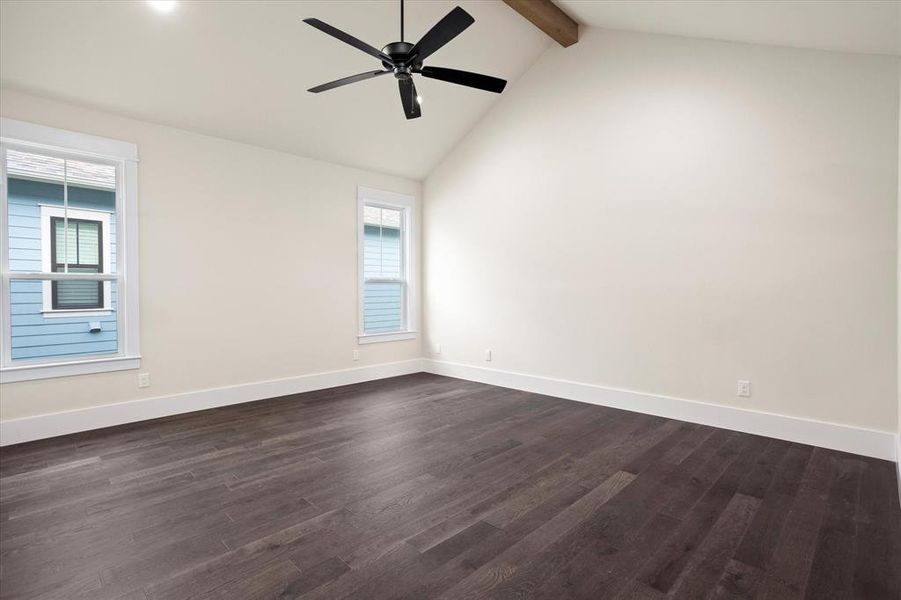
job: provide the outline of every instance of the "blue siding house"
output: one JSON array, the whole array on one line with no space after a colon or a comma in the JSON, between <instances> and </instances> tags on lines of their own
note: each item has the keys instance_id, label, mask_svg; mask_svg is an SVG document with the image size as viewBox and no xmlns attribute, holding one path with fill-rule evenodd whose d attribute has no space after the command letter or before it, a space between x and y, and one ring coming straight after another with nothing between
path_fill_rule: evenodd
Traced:
<instances>
[{"instance_id":1,"label":"blue siding house","mask_svg":"<svg viewBox=\"0 0 901 600\"><path fill-rule=\"evenodd\" d=\"M64 209L64 184L46 171L37 172L24 161L15 162L16 156L8 157L8 216L11 282L11 357L14 361L41 358L52 358L64 360L68 357L117 353L118 349L115 285L108 282L78 281L55 282L14 279L14 272L63 271L68 262L69 272L102 273L116 272L116 251L115 180L104 174L84 177L66 186L68 211Z\"/></svg>"},{"instance_id":2,"label":"blue siding house","mask_svg":"<svg viewBox=\"0 0 901 600\"><path fill-rule=\"evenodd\" d=\"M363 333L370 334L396 332L404 328L404 310L403 301L405 292L403 280L403 245L401 225L402 219L401 211L367 206L364 215L363 259L364 267L363 312Z\"/></svg>"}]
</instances>

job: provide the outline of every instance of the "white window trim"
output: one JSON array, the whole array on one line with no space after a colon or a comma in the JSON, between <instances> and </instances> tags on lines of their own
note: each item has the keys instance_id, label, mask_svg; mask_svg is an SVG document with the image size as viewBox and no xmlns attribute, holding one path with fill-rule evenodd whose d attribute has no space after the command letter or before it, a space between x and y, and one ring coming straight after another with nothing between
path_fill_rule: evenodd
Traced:
<instances>
[{"instance_id":1,"label":"white window trim","mask_svg":"<svg viewBox=\"0 0 901 600\"><path fill-rule=\"evenodd\" d=\"M100 222L102 233L102 263L104 268L103 273L111 273L111 246L110 213L106 212L69 208L67 213L61 206L40 205L41 215L41 253L42 271L50 272L52 263L50 236L52 235L51 228L51 219L55 217L64 218L67 214L69 218ZM104 316L112 314L111 291L112 284L108 281L103 283L103 309L53 309L52 304L52 281L42 281L42 315L46 318L65 318L89 316Z\"/></svg>"},{"instance_id":2,"label":"white window trim","mask_svg":"<svg viewBox=\"0 0 901 600\"><path fill-rule=\"evenodd\" d=\"M138 253L137 145L130 143L0 117L0 213L3 222L0 231L0 341L0 380L3 383L140 368L140 353ZM40 152L82 160L93 160L116 166L117 274L105 273L101 279L117 287L119 308L117 315L119 350L116 354L55 361L18 361L13 365L11 359L10 338L9 287L11 278L41 280L48 278L46 273L9 273L9 263L7 188L5 151L7 147L33 152ZM50 279L79 279L79 274L54 274ZM85 317L85 311L74 311ZM72 316L71 312L61 316Z\"/></svg>"},{"instance_id":3,"label":"white window trim","mask_svg":"<svg viewBox=\"0 0 901 600\"><path fill-rule=\"evenodd\" d=\"M368 344L386 342L407 340L416 339L417 335L417 331L404 331L400 332L392 332L369 334L360 334L358 337L358 344Z\"/></svg>"},{"instance_id":4,"label":"white window trim","mask_svg":"<svg viewBox=\"0 0 901 600\"><path fill-rule=\"evenodd\" d=\"M418 271L418 232L415 226L415 197L361 186L358 191L358 344L366 344L415 339L417 335L416 327L419 321L418 282L416 275ZM399 331L370 334L364 333L364 257L364 209L365 205L374 205L386 208L402 209L404 217L403 230L403 247L405 290L402 313L403 329Z\"/></svg>"}]
</instances>

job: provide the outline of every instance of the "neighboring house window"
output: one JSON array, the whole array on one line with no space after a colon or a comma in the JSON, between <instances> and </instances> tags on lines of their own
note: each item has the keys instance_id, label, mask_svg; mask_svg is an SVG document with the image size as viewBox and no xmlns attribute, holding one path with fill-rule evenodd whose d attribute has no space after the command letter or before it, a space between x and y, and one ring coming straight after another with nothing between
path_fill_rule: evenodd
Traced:
<instances>
[{"instance_id":1,"label":"neighboring house window","mask_svg":"<svg viewBox=\"0 0 901 600\"><path fill-rule=\"evenodd\" d=\"M137 150L134 144L65 131L9 119L0 119L0 213L4 216L0 234L2 289L0 296L0 379L5 382L136 368L140 367L137 282Z\"/></svg>"},{"instance_id":2,"label":"neighboring house window","mask_svg":"<svg viewBox=\"0 0 901 600\"><path fill-rule=\"evenodd\" d=\"M53 272L65 272L67 266L68 272L83 273L103 273L101 241L102 237L102 224L98 221L79 219L52 217L51 222L51 251ZM102 309L104 305L103 300L104 281L52 281L52 309Z\"/></svg>"},{"instance_id":3,"label":"neighboring house window","mask_svg":"<svg viewBox=\"0 0 901 600\"><path fill-rule=\"evenodd\" d=\"M73 209L66 211L58 207L41 206L42 226L42 269L57 273L66 272L75 273L109 273L111 247L109 237L111 213ZM109 282L97 281L46 281L43 286L43 312L64 311L65 316L75 316L82 313L89 316L101 315L84 311L111 311L111 287Z\"/></svg>"},{"instance_id":4,"label":"neighboring house window","mask_svg":"<svg viewBox=\"0 0 901 600\"><path fill-rule=\"evenodd\" d=\"M360 326L359 339L361 343L415 338L415 287L411 277L413 271L414 247L412 234L414 199L408 196L364 188L360 188L358 198L359 209L360 313Z\"/></svg>"}]
</instances>

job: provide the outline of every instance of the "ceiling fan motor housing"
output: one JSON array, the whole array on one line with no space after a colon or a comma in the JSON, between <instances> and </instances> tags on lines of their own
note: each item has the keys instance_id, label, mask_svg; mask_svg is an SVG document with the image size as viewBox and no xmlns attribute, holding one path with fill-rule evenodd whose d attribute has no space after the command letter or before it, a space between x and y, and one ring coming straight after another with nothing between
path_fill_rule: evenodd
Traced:
<instances>
[{"instance_id":1,"label":"ceiling fan motor housing","mask_svg":"<svg viewBox=\"0 0 901 600\"><path fill-rule=\"evenodd\" d=\"M422 61L414 61L410 62L411 57L409 52L413 49L414 45L408 42L392 42L382 48L382 52L390 57L394 61L394 65L388 63L384 61L382 63L386 69L393 71L397 79L408 79L410 74L422 66Z\"/></svg>"}]
</instances>

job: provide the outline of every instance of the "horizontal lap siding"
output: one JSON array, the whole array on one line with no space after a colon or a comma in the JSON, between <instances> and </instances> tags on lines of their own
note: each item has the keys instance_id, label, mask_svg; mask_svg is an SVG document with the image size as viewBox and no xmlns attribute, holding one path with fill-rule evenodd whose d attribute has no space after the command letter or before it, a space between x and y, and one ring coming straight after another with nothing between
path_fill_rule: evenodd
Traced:
<instances>
[{"instance_id":1,"label":"horizontal lap siding","mask_svg":"<svg viewBox=\"0 0 901 600\"><path fill-rule=\"evenodd\" d=\"M400 329L402 324L402 288L400 284L390 283L367 283L364 290L364 312L365 332L370 333L379 333L389 331L396 331Z\"/></svg>"},{"instance_id":2,"label":"horizontal lap siding","mask_svg":"<svg viewBox=\"0 0 901 600\"><path fill-rule=\"evenodd\" d=\"M369 333L379 333L397 331L402 328L402 302L403 288L401 284L367 282L364 287L363 306L364 332ZM383 277L396 278L401 276L401 239L399 230L385 229L367 225L364 229L364 246L363 250L364 272L365 277Z\"/></svg>"},{"instance_id":3,"label":"horizontal lap siding","mask_svg":"<svg viewBox=\"0 0 901 600\"><path fill-rule=\"evenodd\" d=\"M118 350L116 317L117 293L115 285L111 283L111 296L112 314L103 316L61 317L46 318L42 313L43 301L42 281L13 280L10 285L12 350L12 360L48 357L57 358L76 356L114 353ZM57 184L10 179L8 193L10 260L11 271L41 271L41 204L63 206L63 187ZM69 187L69 206L73 209L113 210L115 203L113 192ZM116 245L115 214L110 214L111 269L115 270ZM101 322L101 332L90 334L89 323Z\"/></svg>"}]
</instances>

